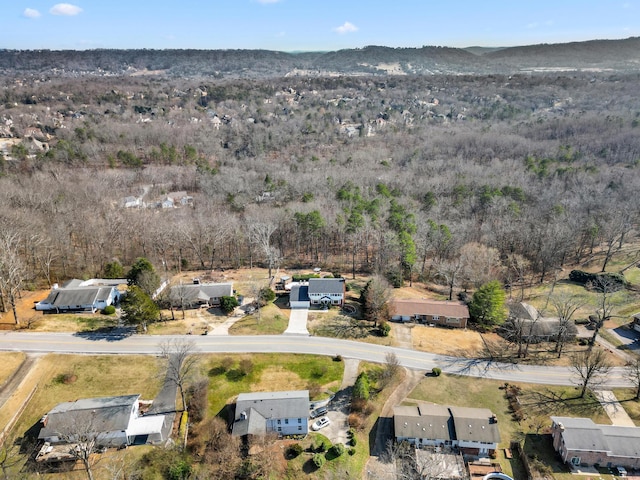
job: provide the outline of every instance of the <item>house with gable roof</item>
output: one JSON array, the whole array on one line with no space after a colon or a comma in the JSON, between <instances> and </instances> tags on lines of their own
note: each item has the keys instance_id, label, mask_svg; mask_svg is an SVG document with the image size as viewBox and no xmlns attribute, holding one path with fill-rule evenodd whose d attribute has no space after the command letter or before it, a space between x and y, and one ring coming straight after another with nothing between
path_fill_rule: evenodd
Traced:
<instances>
[{"instance_id":1,"label":"house with gable roof","mask_svg":"<svg viewBox=\"0 0 640 480\"><path fill-rule=\"evenodd\" d=\"M310 278L308 282L308 295L311 305L322 306L329 306L331 305L342 306L344 303L346 292L346 283L344 278Z\"/></svg>"},{"instance_id":2,"label":"house with gable roof","mask_svg":"<svg viewBox=\"0 0 640 480\"><path fill-rule=\"evenodd\" d=\"M47 298L35 304L35 310L47 313L82 312L87 312L94 313L118 302L120 298L120 293L117 288L118 285L127 283L127 279L92 279L84 281L77 279L72 279L60 286L55 284Z\"/></svg>"},{"instance_id":3,"label":"house with gable roof","mask_svg":"<svg viewBox=\"0 0 640 480\"><path fill-rule=\"evenodd\" d=\"M175 285L171 287L169 294L169 299L174 307L195 308L202 306L219 306L222 296L233 296L233 283L211 283L207 284L198 282L193 284Z\"/></svg>"},{"instance_id":4,"label":"house with gable roof","mask_svg":"<svg viewBox=\"0 0 640 480\"><path fill-rule=\"evenodd\" d=\"M564 462L576 466L584 465L591 466L596 464L604 467L619 466L636 469L640 467L640 427L622 426L597 424L588 418L551 416L553 446Z\"/></svg>"},{"instance_id":5,"label":"house with gable roof","mask_svg":"<svg viewBox=\"0 0 640 480\"><path fill-rule=\"evenodd\" d=\"M153 443L159 443L166 440L163 436L163 428L165 415L151 415L141 416L139 409L140 394L131 395L83 399L58 404L43 417L41 421L42 427L37 438L50 445L75 443L75 435L91 435L96 437L96 445L106 447L121 447L134 444Z\"/></svg>"},{"instance_id":6,"label":"house with gable roof","mask_svg":"<svg viewBox=\"0 0 640 480\"><path fill-rule=\"evenodd\" d=\"M291 435L306 435L308 431L309 407L309 394L308 390L294 391L266 392L243 393L238 396L236 403L235 414L232 432L233 436L262 435L273 432L280 436Z\"/></svg>"},{"instance_id":7,"label":"house with gable roof","mask_svg":"<svg viewBox=\"0 0 640 480\"><path fill-rule=\"evenodd\" d=\"M460 328L466 328L469 317L469 312L467 306L459 302L431 300L432 299L395 299L390 302L389 310L391 321L413 322Z\"/></svg>"},{"instance_id":8,"label":"house with gable roof","mask_svg":"<svg viewBox=\"0 0 640 480\"><path fill-rule=\"evenodd\" d=\"M489 409L448 406L421 403L414 406L394 406L394 427L396 441L401 442L405 441L418 447L425 446L457 448L465 455L480 457L490 456L497 449L500 439L497 418Z\"/></svg>"}]
</instances>

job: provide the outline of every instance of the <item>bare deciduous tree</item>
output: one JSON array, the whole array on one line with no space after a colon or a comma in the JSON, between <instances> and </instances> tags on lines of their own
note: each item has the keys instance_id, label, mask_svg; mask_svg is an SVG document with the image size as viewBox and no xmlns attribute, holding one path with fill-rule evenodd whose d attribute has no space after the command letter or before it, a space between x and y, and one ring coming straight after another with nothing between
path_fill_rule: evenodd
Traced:
<instances>
[{"instance_id":1,"label":"bare deciduous tree","mask_svg":"<svg viewBox=\"0 0 640 480\"><path fill-rule=\"evenodd\" d=\"M21 291L25 276L25 269L21 258L19 254L18 247L19 238L16 234L9 231L5 231L0 234L0 295L5 311L7 311L7 306L11 305L16 326L20 324L17 311L17 300Z\"/></svg>"},{"instance_id":2,"label":"bare deciduous tree","mask_svg":"<svg viewBox=\"0 0 640 480\"><path fill-rule=\"evenodd\" d=\"M558 326L556 334L556 338L555 351L560 359L565 344L570 335L575 328L572 321L573 317L577 310L583 306L585 301L584 298L576 295L562 293L551 296L551 302L558 317Z\"/></svg>"},{"instance_id":3,"label":"bare deciduous tree","mask_svg":"<svg viewBox=\"0 0 640 480\"><path fill-rule=\"evenodd\" d=\"M600 349L588 349L571 355L571 368L574 372L577 382L581 389L580 398L583 398L588 388L593 388L601 384L605 379L611 368L604 350Z\"/></svg>"},{"instance_id":4,"label":"bare deciduous tree","mask_svg":"<svg viewBox=\"0 0 640 480\"><path fill-rule=\"evenodd\" d=\"M640 357L635 357L633 360L627 363L626 368L625 376L633 385L635 389L635 398L636 400L640 399Z\"/></svg>"},{"instance_id":5,"label":"bare deciduous tree","mask_svg":"<svg viewBox=\"0 0 640 480\"><path fill-rule=\"evenodd\" d=\"M176 386L180 392L183 410L187 410L186 393L186 385L195 372L198 361L196 354L197 350L195 343L190 340L172 339L164 342L159 345L160 352L166 363L166 381L170 382Z\"/></svg>"}]
</instances>

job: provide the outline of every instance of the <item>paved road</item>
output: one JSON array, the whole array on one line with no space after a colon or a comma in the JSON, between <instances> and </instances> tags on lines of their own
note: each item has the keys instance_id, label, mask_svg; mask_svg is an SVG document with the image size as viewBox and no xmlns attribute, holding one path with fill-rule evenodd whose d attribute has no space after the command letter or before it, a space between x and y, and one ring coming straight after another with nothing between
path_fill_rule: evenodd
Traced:
<instances>
[{"instance_id":1,"label":"paved road","mask_svg":"<svg viewBox=\"0 0 640 480\"><path fill-rule=\"evenodd\" d=\"M396 353L401 365L411 369L430 370L437 365L443 372L508 381L513 381L555 385L572 385L575 377L569 367L523 366L494 362L482 359L465 359L411 350L332 338L293 336L228 336L224 337L202 336L176 336L120 335L113 337L103 334L95 335L91 334L2 332L0 336L0 350L32 352L95 354L159 354L159 343L175 338L185 338L193 341L201 353L302 353L331 356L339 354L347 358L383 363L387 353ZM610 388L630 386L630 382L624 377L624 368L613 368L602 387Z\"/></svg>"}]
</instances>

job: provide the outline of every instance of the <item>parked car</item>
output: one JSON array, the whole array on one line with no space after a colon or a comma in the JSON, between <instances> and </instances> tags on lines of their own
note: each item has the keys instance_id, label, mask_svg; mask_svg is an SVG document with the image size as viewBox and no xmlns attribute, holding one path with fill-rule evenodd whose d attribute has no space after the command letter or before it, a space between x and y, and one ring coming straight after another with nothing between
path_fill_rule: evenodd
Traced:
<instances>
[{"instance_id":1,"label":"parked car","mask_svg":"<svg viewBox=\"0 0 640 480\"><path fill-rule=\"evenodd\" d=\"M614 466L614 473L618 476L622 477L626 477L627 476L627 472L625 468L620 466L616 466L615 468Z\"/></svg>"},{"instance_id":2,"label":"parked car","mask_svg":"<svg viewBox=\"0 0 640 480\"><path fill-rule=\"evenodd\" d=\"M325 406L321 407L319 407L315 409L310 412L310 417L312 418L316 418L324 415L328 413L328 408Z\"/></svg>"},{"instance_id":3,"label":"parked car","mask_svg":"<svg viewBox=\"0 0 640 480\"><path fill-rule=\"evenodd\" d=\"M330 421L327 417L323 417L321 418L315 422L313 424L311 428L313 431L317 431L329 425Z\"/></svg>"}]
</instances>

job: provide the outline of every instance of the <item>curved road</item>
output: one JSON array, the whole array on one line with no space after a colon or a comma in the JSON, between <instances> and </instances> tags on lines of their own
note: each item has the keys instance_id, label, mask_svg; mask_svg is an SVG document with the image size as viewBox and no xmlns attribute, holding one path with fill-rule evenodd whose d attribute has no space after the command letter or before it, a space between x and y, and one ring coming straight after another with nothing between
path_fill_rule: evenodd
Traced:
<instances>
[{"instance_id":1,"label":"curved road","mask_svg":"<svg viewBox=\"0 0 640 480\"><path fill-rule=\"evenodd\" d=\"M384 364L386 353L396 353L401 365L412 369L429 370L436 366L441 368L442 372L507 381L535 383L553 385L571 385L576 383L576 376L569 367L530 366L507 364L481 359L465 359L405 349L331 338L298 336L169 336L94 334L0 332L0 350L11 351L81 354L160 354L159 344L170 339L181 339L193 341L199 353L297 353L333 356L339 354L344 357ZM630 382L624 377L624 368L613 368L602 385L610 388L631 386Z\"/></svg>"}]
</instances>

